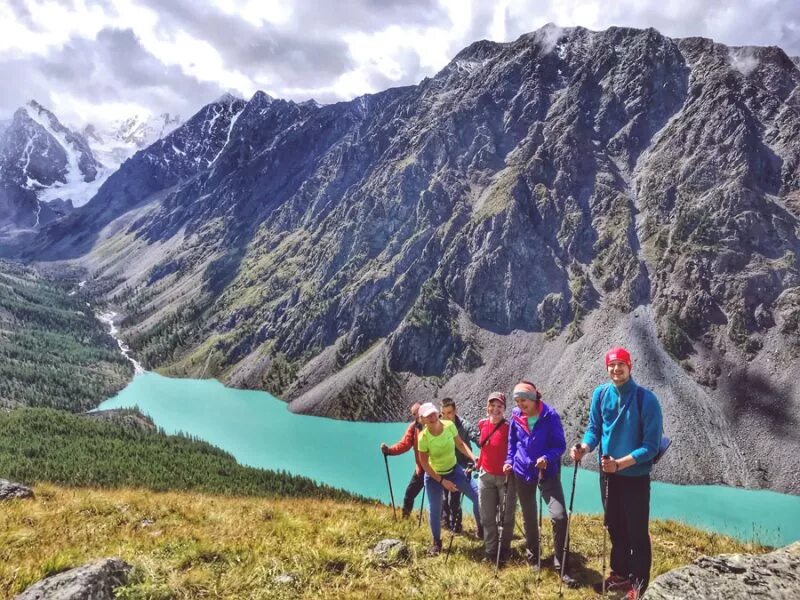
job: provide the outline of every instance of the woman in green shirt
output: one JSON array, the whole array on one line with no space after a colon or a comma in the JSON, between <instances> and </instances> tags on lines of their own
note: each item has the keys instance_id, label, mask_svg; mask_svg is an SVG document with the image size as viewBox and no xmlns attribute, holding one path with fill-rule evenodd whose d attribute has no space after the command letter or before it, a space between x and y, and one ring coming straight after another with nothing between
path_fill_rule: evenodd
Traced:
<instances>
[{"instance_id":1,"label":"woman in green shirt","mask_svg":"<svg viewBox=\"0 0 800 600\"><path fill-rule=\"evenodd\" d=\"M426 425L419 436L418 446L420 462L425 472L424 483L429 502L430 513L428 518L434 542L428 554L435 555L441 551L441 518L442 498L444 489L451 492L459 491L470 499L473 505L473 512L477 526L478 537L482 538L482 531L477 490L477 486L457 463L455 451L456 447L474 463L475 458L470 449L460 437L453 421L439 419L439 411L433 403L425 403L420 408L418 414Z\"/></svg>"}]
</instances>

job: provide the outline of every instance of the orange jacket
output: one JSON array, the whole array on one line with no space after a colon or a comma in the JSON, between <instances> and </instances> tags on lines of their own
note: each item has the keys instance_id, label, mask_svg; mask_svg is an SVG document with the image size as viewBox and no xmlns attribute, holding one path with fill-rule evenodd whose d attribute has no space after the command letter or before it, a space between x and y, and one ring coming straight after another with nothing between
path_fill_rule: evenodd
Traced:
<instances>
[{"instance_id":1,"label":"orange jacket","mask_svg":"<svg viewBox=\"0 0 800 600\"><path fill-rule=\"evenodd\" d=\"M387 448L387 455L398 455L404 453L413 448L416 462L416 472L420 475L423 471L419 456L418 443L418 435L419 431L416 426L416 422L412 422L401 439L395 444Z\"/></svg>"}]
</instances>

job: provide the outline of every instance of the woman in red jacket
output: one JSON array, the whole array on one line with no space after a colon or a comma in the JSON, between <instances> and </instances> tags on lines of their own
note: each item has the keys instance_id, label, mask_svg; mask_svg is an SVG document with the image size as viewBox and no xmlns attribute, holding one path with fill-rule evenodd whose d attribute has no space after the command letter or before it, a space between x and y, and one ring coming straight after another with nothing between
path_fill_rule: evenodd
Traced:
<instances>
[{"instance_id":1,"label":"woman in red jacket","mask_svg":"<svg viewBox=\"0 0 800 600\"><path fill-rule=\"evenodd\" d=\"M513 485L509 486L509 479L513 484L513 479L503 474L503 466L507 455L509 426L504 417L506 406L505 395L501 392L493 392L487 399L487 418L478 422L480 454L477 465L480 469L478 489L481 520L484 532L486 559L493 562L499 558L500 563L504 563L508 557L514 526L514 507L516 496ZM498 529L498 512L503 518L501 540Z\"/></svg>"}]
</instances>

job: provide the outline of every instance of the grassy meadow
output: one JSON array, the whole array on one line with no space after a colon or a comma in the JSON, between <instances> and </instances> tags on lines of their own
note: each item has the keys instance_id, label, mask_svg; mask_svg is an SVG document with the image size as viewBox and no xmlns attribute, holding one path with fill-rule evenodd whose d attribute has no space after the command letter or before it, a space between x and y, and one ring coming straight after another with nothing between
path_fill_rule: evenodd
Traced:
<instances>
[{"instance_id":1,"label":"grassy meadow","mask_svg":"<svg viewBox=\"0 0 800 600\"><path fill-rule=\"evenodd\" d=\"M4 503L0 515L0 596L8 599L43 577L101 557L118 556L135 566L130 583L117 593L126 599L207 598L252 599L283 598L552 598L558 595L558 579L551 569L544 569L539 582L523 560L522 542L516 534L512 559L496 578L493 564L482 562L482 543L466 536L456 536L448 562L443 554L431 559L425 554L431 538L425 522L417 527L417 513L408 521L393 521L391 507L355 501L326 499L234 497L187 492L157 492L141 489L68 488L43 483L34 487L36 499ZM673 522L654 522L651 527L654 559L653 576L690 562L701 555L743 551L760 552L768 550L758 544L745 544ZM586 587L565 591L564 599L596 598L589 585L600 578L603 531L600 517L579 515L573 519L572 546L580 566L572 572ZM381 538L400 538L410 546L409 560L390 567L377 566L366 554ZM545 564L552 551L549 523L545 523ZM291 573L294 582L280 584L275 577ZM465 529L474 530L472 519L465 518ZM443 536L446 549L450 533Z\"/></svg>"}]
</instances>

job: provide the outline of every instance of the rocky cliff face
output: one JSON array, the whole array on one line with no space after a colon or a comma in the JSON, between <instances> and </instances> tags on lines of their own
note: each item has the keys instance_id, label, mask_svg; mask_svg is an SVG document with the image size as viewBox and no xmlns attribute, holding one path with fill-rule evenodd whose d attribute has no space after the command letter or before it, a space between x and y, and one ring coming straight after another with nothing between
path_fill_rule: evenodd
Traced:
<instances>
[{"instance_id":1,"label":"rocky cliff face","mask_svg":"<svg viewBox=\"0 0 800 600\"><path fill-rule=\"evenodd\" d=\"M507 44L476 42L430 80L336 105L296 104L257 94L247 103L232 99L210 105L172 134L122 166L87 207L47 229L45 239L29 255L54 258L70 252L107 281L108 297L127 312L126 336L145 363L184 376L216 376L233 385L267 389L289 401L293 410L353 419L404 418L409 402L450 395L462 401L462 412L477 418L491 389L508 389L521 377L533 378L562 414L571 440L582 430L591 389L605 378L601 355L610 344L628 344L635 355L634 376L659 394L675 448L658 469L660 477L687 482L716 481L800 492L800 477L789 456L799 450L797 377L800 364L800 86L798 66L778 48L729 48L705 39L668 39L655 31L614 28L601 32L549 26Z\"/></svg>"}]
</instances>

